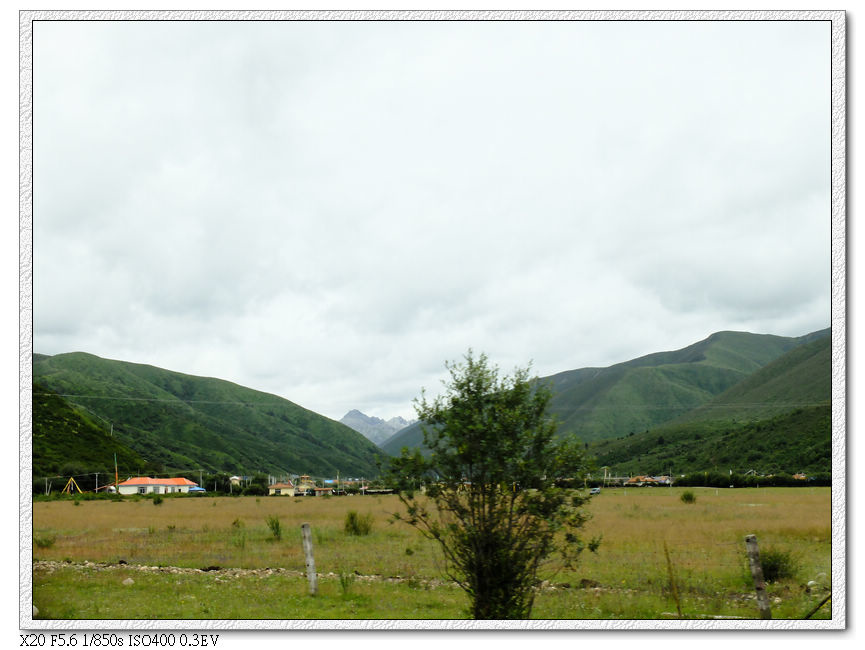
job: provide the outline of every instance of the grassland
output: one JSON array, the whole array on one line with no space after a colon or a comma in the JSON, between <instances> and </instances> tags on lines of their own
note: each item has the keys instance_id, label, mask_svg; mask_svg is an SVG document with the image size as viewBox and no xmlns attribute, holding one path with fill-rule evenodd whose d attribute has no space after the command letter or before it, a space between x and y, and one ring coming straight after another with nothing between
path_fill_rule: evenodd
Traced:
<instances>
[{"instance_id":1,"label":"grassland","mask_svg":"<svg viewBox=\"0 0 865 650\"><path fill-rule=\"evenodd\" d=\"M389 522L389 515L401 508L395 496L372 497L312 498L263 497L167 498L157 506L149 498L120 501L37 501L34 505L34 603L44 619L465 619L467 600L461 591L444 578L438 550L408 526ZM652 619L676 617L695 618L707 616L758 617L744 552L744 536L756 533L761 548L787 551L795 564L793 577L768 585L774 618L800 618L828 594L830 570L830 496L828 488L709 489L687 488L696 494L696 503L683 503L680 488L608 489L592 500L585 538L603 536L598 552L585 551L576 571L551 565L537 594L534 619ZM300 534L303 522L311 522L320 587L317 597L308 596ZM344 520L349 509L374 516L372 531L368 536L345 535ZM283 534L277 539L267 521L277 516ZM830 618L830 605L824 606L813 618Z\"/></svg>"}]
</instances>

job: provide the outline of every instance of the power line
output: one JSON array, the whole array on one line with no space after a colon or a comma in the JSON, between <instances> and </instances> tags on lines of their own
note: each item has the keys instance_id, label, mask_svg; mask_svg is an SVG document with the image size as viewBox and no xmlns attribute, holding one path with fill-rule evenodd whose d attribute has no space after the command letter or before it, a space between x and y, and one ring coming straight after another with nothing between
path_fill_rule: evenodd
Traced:
<instances>
[{"instance_id":1,"label":"power line","mask_svg":"<svg viewBox=\"0 0 865 650\"><path fill-rule=\"evenodd\" d=\"M106 396L98 395L87 395L35 392L32 395L49 396L58 396L62 397L124 401L151 402L179 403L228 404L252 406L259 405L275 405L284 404L284 402L253 402L231 401L203 400L199 400L175 398L170 399L164 398L150 398Z\"/></svg>"}]
</instances>

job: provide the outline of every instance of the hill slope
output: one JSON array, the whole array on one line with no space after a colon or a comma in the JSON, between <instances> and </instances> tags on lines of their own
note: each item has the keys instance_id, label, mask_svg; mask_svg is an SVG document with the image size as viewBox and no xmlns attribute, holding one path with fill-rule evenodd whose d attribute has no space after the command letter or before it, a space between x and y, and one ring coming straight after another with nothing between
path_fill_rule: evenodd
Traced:
<instances>
[{"instance_id":1,"label":"hill slope","mask_svg":"<svg viewBox=\"0 0 865 650\"><path fill-rule=\"evenodd\" d=\"M540 380L550 384L554 394L549 409L560 421L559 435L573 434L583 441L610 439L653 428L679 417L708 402L783 354L809 341L828 339L829 329L799 337L785 337L737 332L718 332L701 341L676 351L654 353L605 368L585 368L563 372ZM417 424L398 433L380 446L388 453L397 455L402 447L420 447L422 442L421 425Z\"/></svg>"},{"instance_id":2,"label":"hill slope","mask_svg":"<svg viewBox=\"0 0 865 650\"><path fill-rule=\"evenodd\" d=\"M749 376L712 400L674 420L671 424L694 422L759 420L798 408L819 405L831 401L831 337L823 337L797 347Z\"/></svg>"},{"instance_id":3,"label":"hill slope","mask_svg":"<svg viewBox=\"0 0 865 650\"><path fill-rule=\"evenodd\" d=\"M146 365L103 359L89 354L77 352L52 356L34 355L34 378L44 387L114 424L114 436L144 458L166 470L200 468L211 471L250 473L254 471L307 473L327 476L337 474L376 474L377 447L355 431L277 396L253 390L223 380L187 375ZM34 409L39 406L34 394Z\"/></svg>"},{"instance_id":4,"label":"hill slope","mask_svg":"<svg viewBox=\"0 0 865 650\"><path fill-rule=\"evenodd\" d=\"M608 466L617 472L666 472L673 468L676 473L722 469L797 472L829 472L831 468L831 340L826 337L799 346L756 372L707 403L672 421L649 431L597 444L593 449L599 464Z\"/></svg>"},{"instance_id":5,"label":"hill slope","mask_svg":"<svg viewBox=\"0 0 865 650\"><path fill-rule=\"evenodd\" d=\"M120 467L148 469L147 461L112 435L109 426L72 405L35 380L33 384L33 412L32 467L34 477L55 476L59 474L66 476L97 471L113 477L115 456Z\"/></svg>"}]
</instances>

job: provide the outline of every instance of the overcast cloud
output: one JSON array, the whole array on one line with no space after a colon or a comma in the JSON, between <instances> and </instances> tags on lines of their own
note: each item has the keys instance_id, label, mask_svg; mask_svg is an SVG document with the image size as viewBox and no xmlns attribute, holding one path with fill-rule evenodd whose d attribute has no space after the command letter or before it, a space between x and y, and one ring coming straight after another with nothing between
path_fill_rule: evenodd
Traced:
<instances>
[{"instance_id":1,"label":"overcast cloud","mask_svg":"<svg viewBox=\"0 0 865 650\"><path fill-rule=\"evenodd\" d=\"M79 351L228 380L284 397L336 420L353 407L378 417L413 416L411 402L423 387L436 394L446 361L457 359L470 347L485 352L506 371L530 361L539 375L624 361L651 352L680 348L725 328L795 337L830 325L830 28L828 22L37 22L34 36L34 351L47 354Z\"/></svg>"}]
</instances>

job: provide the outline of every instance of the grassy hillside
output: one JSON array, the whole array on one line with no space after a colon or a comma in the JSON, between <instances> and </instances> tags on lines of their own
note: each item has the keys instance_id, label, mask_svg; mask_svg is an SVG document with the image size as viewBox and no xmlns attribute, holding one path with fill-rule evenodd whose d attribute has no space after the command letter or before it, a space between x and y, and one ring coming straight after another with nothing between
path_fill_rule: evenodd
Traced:
<instances>
[{"instance_id":1,"label":"grassy hillside","mask_svg":"<svg viewBox=\"0 0 865 650\"><path fill-rule=\"evenodd\" d=\"M111 435L110 426L83 410L76 408L37 381L33 383L33 421L32 456L33 476L40 477L60 475L68 476L89 471L113 476L115 454L120 467L150 469L147 462L138 454L122 443L119 438Z\"/></svg>"},{"instance_id":2,"label":"grassy hillside","mask_svg":"<svg viewBox=\"0 0 865 650\"><path fill-rule=\"evenodd\" d=\"M758 420L804 406L815 406L831 400L831 338L823 337L795 348L772 363L752 374L712 400L677 419L671 424L694 422Z\"/></svg>"},{"instance_id":3,"label":"grassy hillside","mask_svg":"<svg viewBox=\"0 0 865 650\"><path fill-rule=\"evenodd\" d=\"M807 341L828 342L828 329L801 337L785 337L737 332L718 332L701 341L679 350L654 353L605 368L585 368L564 372L539 380L550 384L554 394L549 411L560 420L559 435L573 434L585 442L616 438L651 429L672 421L709 402L764 366ZM396 455L402 447L416 447L422 444L421 427L417 424L400 432L381 445L385 452Z\"/></svg>"},{"instance_id":4,"label":"grassy hillside","mask_svg":"<svg viewBox=\"0 0 865 650\"><path fill-rule=\"evenodd\" d=\"M760 368L801 343L801 339L739 332L718 332L702 341L677 351L655 353L590 373L580 370L563 373L550 377L555 394L549 409L560 419L562 432L573 433L584 441L607 439L652 428L684 414L709 401Z\"/></svg>"},{"instance_id":5,"label":"grassy hillside","mask_svg":"<svg viewBox=\"0 0 865 650\"><path fill-rule=\"evenodd\" d=\"M353 430L281 398L218 379L191 376L146 365L102 359L86 353L68 353L49 357L42 355L34 357L34 376L41 385L113 423L115 437L151 463L165 470L200 468L205 470L250 473L255 471L305 473L323 475L372 475L376 473L377 447Z\"/></svg>"},{"instance_id":6,"label":"grassy hillside","mask_svg":"<svg viewBox=\"0 0 865 650\"><path fill-rule=\"evenodd\" d=\"M831 340L825 337L797 347L702 406L664 425L648 431L597 444L592 448L600 463L621 472L668 472L672 466L675 473L724 469L744 472L751 468L762 472L783 471L829 472L831 467Z\"/></svg>"},{"instance_id":7,"label":"grassy hillside","mask_svg":"<svg viewBox=\"0 0 865 650\"><path fill-rule=\"evenodd\" d=\"M607 466L614 475L639 474L685 474L708 471L744 473L752 469L762 474L775 473L831 473L831 409L829 404L795 409L790 412L760 421L722 427L708 423L700 423L693 427L679 427L636 434L625 442L613 441L602 443L592 449L599 466Z\"/></svg>"}]
</instances>

